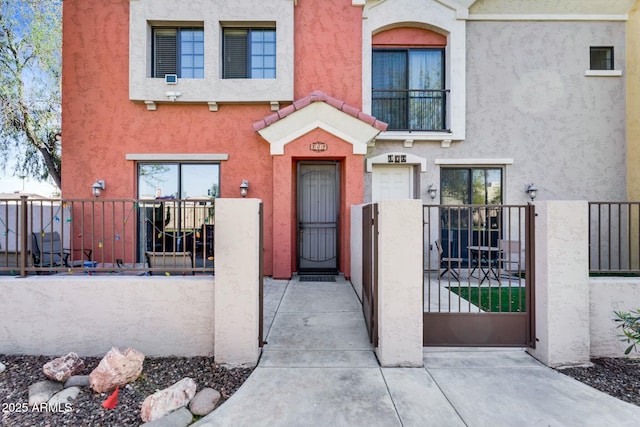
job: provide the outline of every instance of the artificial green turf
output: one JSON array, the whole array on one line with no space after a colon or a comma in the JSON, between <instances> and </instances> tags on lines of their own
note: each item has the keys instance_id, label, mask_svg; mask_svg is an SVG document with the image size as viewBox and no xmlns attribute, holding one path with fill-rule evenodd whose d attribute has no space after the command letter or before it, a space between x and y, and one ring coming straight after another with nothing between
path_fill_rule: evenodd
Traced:
<instances>
[{"instance_id":1,"label":"artificial green turf","mask_svg":"<svg viewBox=\"0 0 640 427\"><path fill-rule=\"evenodd\" d=\"M526 311L525 300L525 295L526 291L524 287L510 287L506 286L502 287L462 287L449 287L449 290L459 295L463 298L487 312L522 312Z\"/></svg>"}]
</instances>

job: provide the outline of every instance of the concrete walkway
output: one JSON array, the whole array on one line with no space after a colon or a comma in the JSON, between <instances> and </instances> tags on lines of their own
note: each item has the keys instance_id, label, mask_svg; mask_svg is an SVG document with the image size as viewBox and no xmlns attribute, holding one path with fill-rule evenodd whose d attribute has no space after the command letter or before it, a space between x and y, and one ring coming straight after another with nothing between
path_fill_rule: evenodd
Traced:
<instances>
[{"instance_id":1,"label":"concrete walkway","mask_svg":"<svg viewBox=\"0 0 640 427\"><path fill-rule=\"evenodd\" d=\"M198 422L195 426L269 427L282 426L365 426L370 427L413 426L636 426L640 417L640 408L608 396L542 365L522 350L471 349L442 349L424 350L424 368L380 368L367 336L360 303L350 283L339 277L336 282L266 281L265 286L265 332L268 338L259 365L241 388L218 409Z\"/></svg>"}]
</instances>

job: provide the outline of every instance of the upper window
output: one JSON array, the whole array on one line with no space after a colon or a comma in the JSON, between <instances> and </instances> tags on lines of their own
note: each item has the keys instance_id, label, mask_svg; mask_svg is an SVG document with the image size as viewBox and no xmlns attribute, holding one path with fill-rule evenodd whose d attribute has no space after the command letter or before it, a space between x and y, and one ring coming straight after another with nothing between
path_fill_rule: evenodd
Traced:
<instances>
[{"instance_id":1,"label":"upper window","mask_svg":"<svg viewBox=\"0 0 640 427\"><path fill-rule=\"evenodd\" d=\"M614 62L613 47L590 47L590 70L614 70Z\"/></svg>"},{"instance_id":2,"label":"upper window","mask_svg":"<svg viewBox=\"0 0 640 427\"><path fill-rule=\"evenodd\" d=\"M388 48L372 50L372 115L389 124L389 130L430 131L446 131L446 96L448 92L445 88L445 52L444 48Z\"/></svg>"},{"instance_id":3,"label":"upper window","mask_svg":"<svg viewBox=\"0 0 640 427\"><path fill-rule=\"evenodd\" d=\"M276 79L276 29L258 29L224 28L223 33L223 78L228 79Z\"/></svg>"},{"instance_id":4,"label":"upper window","mask_svg":"<svg viewBox=\"0 0 640 427\"><path fill-rule=\"evenodd\" d=\"M166 74L175 74L181 78L204 78L204 30L201 28L153 28L153 65L152 76L158 78L164 78Z\"/></svg>"}]
</instances>

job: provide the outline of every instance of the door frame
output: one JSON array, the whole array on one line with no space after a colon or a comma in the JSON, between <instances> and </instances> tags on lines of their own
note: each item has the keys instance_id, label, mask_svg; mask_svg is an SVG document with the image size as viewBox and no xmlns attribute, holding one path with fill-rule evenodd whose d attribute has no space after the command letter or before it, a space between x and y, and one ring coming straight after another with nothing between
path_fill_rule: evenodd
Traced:
<instances>
[{"instance_id":1,"label":"door frame","mask_svg":"<svg viewBox=\"0 0 640 427\"><path fill-rule=\"evenodd\" d=\"M340 236L341 228L340 226L341 218L340 214L341 210L341 162L338 160L296 160L296 190L295 213L295 245L296 249L295 260L296 269L299 274L303 274L324 273L335 274L340 271L340 245L341 241ZM300 243L300 236L299 217L302 188L300 185L301 169L301 165L331 165L335 166L335 201L336 227L335 254L336 264L335 269L328 269L322 268L318 269L310 268L300 268L300 256L301 252Z\"/></svg>"}]
</instances>

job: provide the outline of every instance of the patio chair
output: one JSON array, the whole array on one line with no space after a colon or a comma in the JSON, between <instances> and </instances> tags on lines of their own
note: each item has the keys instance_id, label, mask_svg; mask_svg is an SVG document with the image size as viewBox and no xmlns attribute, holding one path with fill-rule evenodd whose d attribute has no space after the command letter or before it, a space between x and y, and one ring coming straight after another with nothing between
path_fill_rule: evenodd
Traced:
<instances>
[{"instance_id":1,"label":"patio chair","mask_svg":"<svg viewBox=\"0 0 640 427\"><path fill-rule=\"evenodd\" d=\"M524 258L519 241L509 240L501 240L498 241L498 246L500 249L497 261L500 270L507 272L510 274L519 274L523 269Z\"/></svg>"},{"instance_id":2,"label":"patio chair","mask_svg":"<svg viewBox=\"0 0 640 427\"><path fill-rule=\"evenodd\" d=\"M34 267L53 267L68 266L68 260L70 253L64 250L62 246L62 242L59 233L54 231L55 232L36 232L32 233L32 255Z\"/></svg>"},{"instance_id":3,"label":"patio chair","mask_svg":"<svg viewBox=\"0 0 640 427\"><path fill-rule=\"evenodd\" d=\"M438 253L439 259L439 263L441 271L439 277L443 277L445 273L449 273L456 281L460 282L459 276L459 272L462 265L462 258L451 257L447 254L445 254L441 244L440 240L436 240L435 242Z\"/></svg>"}]
</instances>

